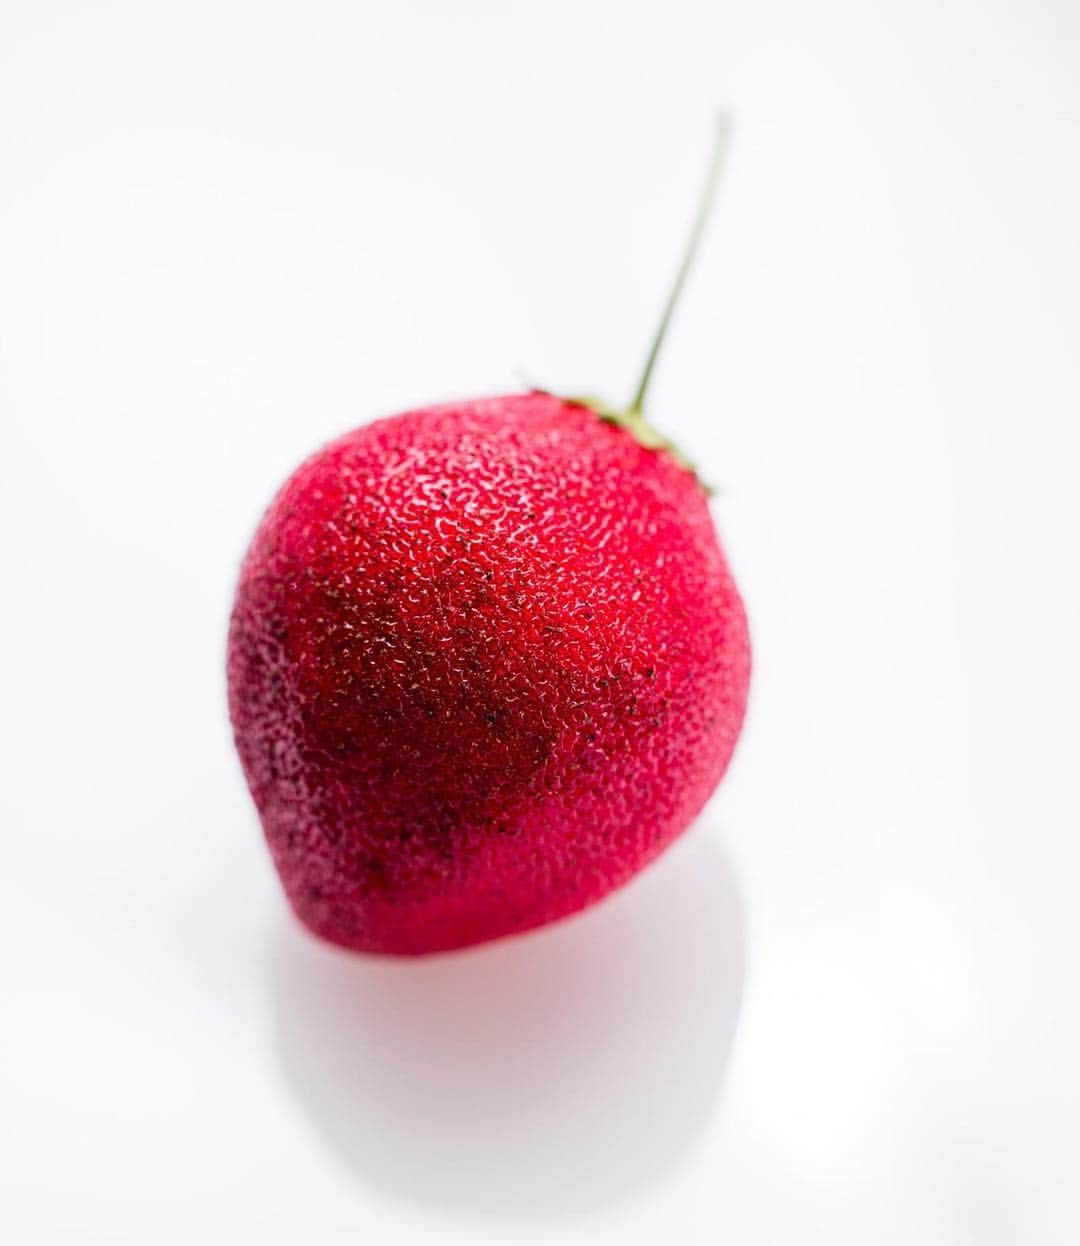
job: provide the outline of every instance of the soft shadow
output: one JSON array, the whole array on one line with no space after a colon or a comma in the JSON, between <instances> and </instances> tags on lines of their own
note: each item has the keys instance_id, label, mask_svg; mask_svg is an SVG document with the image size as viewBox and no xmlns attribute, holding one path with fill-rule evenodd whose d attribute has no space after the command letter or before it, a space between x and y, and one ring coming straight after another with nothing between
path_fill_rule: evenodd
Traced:
<instances>
[{"instance_id":1,"label":"soft shadow","mask_svg":"<svg viewBox=\"0 0 1080 1246\"><path fill-rule=\"evenodd\" d=\"M589 912L551 928L473 950L416 961L369 959L323 947L290 922L278 934L273 963L278 1048L285 1077L317 1129L359 1180L396 1197L474 1215L533 1218L574 1214L612 1203L650 1185L683 1155L710 1118L732 1042L741 999L745 959L743 914L736 879L722 850L701 827L628 888Z\"/></svg>"}]
</instances>

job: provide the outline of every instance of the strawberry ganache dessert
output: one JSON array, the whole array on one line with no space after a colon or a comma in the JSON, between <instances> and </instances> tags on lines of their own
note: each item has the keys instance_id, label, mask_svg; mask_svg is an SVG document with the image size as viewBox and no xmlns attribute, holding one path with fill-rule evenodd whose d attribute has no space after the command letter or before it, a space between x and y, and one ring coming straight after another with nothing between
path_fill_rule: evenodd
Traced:
<instances>
[{"instance_id":1,"label":"strawberry ganache dessert","mask_svg":"<svg viewBox=\"0 0 1080 1246\"><path fill-rule=\"evenodd\" d=\"M456 948L525 930L571 914L613 891L661 853L694 819L724 774L742 727L751 672L747 619L714 528L705 489L682 457L641 414L651 369L704 221L708 192L635 398L625 411L538 391L432 406L379 420L340 437L302 464L280 490L261 521L242 566L228 636L229 709L240 759L288 900L302 923L325 940L366 952L413 955Z\"/></svg>"}]
</instances>

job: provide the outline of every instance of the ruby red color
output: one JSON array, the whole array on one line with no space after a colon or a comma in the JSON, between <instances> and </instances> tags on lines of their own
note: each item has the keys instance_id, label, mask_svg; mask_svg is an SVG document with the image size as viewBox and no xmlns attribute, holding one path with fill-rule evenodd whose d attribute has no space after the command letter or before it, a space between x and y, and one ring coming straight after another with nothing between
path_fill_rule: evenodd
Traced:
<instances>
[{"instance_id":1,"label":"ruby red color","mask_svg":"<svg viewBox=\"0 0 1080 1246\"><path fill-rule=\"evenodd\" d=\"M228 644L229 703L237 747L284 890L301 922L327 941L370 952L417 954L469 945L553 921L598 900L654 859L695 817L726 769L743 721L751 668L744 609L717 540L704 493L690 472L584 408L532 393L434 407L384 419L345 435L307 460L282 487L262 521L241 569Z\"/></svg>"}]
</instances>

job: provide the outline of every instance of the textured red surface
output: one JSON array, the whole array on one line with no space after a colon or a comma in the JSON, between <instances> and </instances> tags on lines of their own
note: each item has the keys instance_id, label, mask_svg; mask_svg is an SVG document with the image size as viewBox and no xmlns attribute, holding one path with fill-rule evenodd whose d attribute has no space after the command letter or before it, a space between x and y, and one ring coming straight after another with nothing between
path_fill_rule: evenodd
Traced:
<instances>
[{"instance_id":1,"label":"textured red surface","mask_svg":"<svg viewBox=\"0 0 1080 1246\"><path fill-rule=\"evenodd\" d=\"M270 505L243 564L230 629L228 656L230 711L242 763L288 898L301 920L321 937L359 950L413 954L467 945L554 920L604 896L657 855L696 815L724 772L741 728L751 667L746 620L700 488L687 471L586 410L538 393L439 406L382 420L343 436L301 465Z\"/></svg>"}]
</instances>

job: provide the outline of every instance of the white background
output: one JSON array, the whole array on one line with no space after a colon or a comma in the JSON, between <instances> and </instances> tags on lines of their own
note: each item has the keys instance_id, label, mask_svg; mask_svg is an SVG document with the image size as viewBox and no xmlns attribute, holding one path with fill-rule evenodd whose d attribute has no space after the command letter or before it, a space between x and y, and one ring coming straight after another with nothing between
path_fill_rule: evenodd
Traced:
<instances>
[{"instance_id":1,"label":"white background","mask_svg":"<svg viewBox=\"0 0 1080 1246\"><path fill-rule=\"evenodd\" d=\"M8 1242L355 1242L1076 1243L1078 1206L1080 537L1080 10L1070 2L495 3L49 3L0 0L0 758L0 1229ZM716 104L736 111L737 137L718 214L656 381L652 413L722 487L714 511L751 611L757 661L750 722L729 778L693 832L644 878L587 916L522 940L420 964L371 963L317 947L288 920L232 750L224 708L223 641L235 568L263 504L299 459L324 439L374 415L433 400L542 384L623 396L633 380L696 196Z\"/></svg>"}]
</instances>

